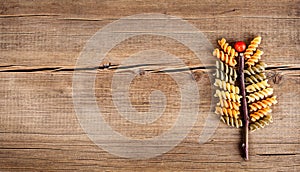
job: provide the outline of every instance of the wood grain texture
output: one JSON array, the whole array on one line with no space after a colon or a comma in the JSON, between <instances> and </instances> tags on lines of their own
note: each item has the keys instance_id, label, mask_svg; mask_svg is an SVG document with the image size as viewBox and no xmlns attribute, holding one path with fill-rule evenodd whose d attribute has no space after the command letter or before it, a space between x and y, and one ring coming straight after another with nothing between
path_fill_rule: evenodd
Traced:
<instances>
[{"instance_id":1,"label":"wood grain texture","mask_svg":"<svg viewBox=\"0 0 300 172\"><path fill-rule=\"evenodd\" d=\"M119 1L33 1L1 0L0 5L0 154L0 171L147 171L300 171L300 165L300 120L299 115L300 97L300 83L299 32L300 2L296 0L238 1L214 1L208 0L174 1L160 0L156 2L123 0ZM141 13L162 13L183 18L203 32L213 46L217 46L216 40L225 37L231 42L239 40L249 41L253 36L260 35L264 38L261 46L265 53L263 59L269 66L266 73L280 104L274 106L273 112L274 124L250 134L249 146L250 161L246 162L240 157L241 130L230 128L220 123L216 131L206 144L199 144L198 139L203 129L212 98L210 94L211 89L208 74L214 72L210 69L205 69L189 49L176 41L158 36L140 36L131 38L123 42L109 52L106 63L111 63L111 67L97 69L95 94L105 120L118 132L128 137L138 139L152 138L170 129L176 119L180 105L178 87L168 74L172 72L183 72L174 65L174 70L166 73L159 73L149 70L152 66L141 64L139 68L145 70L143 74L136 77L131 84L129 92L132 105L139 111L143 112L149 109L149 97L151 90L156 89L163 91L168 99L166 112L156 122L143 126L130 123L121 117L112 100L111 91L111 81L114 74L124 59L139 51L154 48L167 51L181 58L190 69L198 85L201 98L199 108L200 115L188 136L177 147L162 155L146 160L131 160L112 155L100 148L91 141L81 127L75 113L72 97L72 82L73 72L79 55L86 43L98 30L122 17Z\"/></svg>"}]
</instances>

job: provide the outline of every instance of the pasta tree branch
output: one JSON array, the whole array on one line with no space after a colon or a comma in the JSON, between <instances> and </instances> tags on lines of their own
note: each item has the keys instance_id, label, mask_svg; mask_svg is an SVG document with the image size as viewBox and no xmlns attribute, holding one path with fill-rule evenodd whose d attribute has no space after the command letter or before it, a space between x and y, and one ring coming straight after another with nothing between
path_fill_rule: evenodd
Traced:
<instances>
[{"instance_id":1,"label":"pasta tree branch","mask_svg":"<svg viewBox=\"0 0 300 172\"><path fill-rule=\"evenodd\" d=\"M241 95L242 96L241 105L242 108L241 111L243 115L244 125L242 148L245 160L247 160L249 159L248 152L248 141L249 123L249 119L247 106L246 95L245 87L244 74L244 67L245 61L243 52L245 51L246 45L244 42L236 42L234 46L235 48L239 53L239 57L238 62L239 60L238 68L239 78L238 78Z\"/></svg>"}]
</instances>

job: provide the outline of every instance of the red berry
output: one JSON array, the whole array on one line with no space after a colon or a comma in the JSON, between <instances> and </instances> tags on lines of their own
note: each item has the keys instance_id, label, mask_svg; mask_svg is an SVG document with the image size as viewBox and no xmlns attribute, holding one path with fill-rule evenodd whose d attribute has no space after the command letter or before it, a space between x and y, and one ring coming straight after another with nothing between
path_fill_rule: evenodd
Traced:
<instances>
[{"instance_id":1,"label":"red berry","mask_svg":"<svg viewBox=\"0 0 300 172\"><path fill-rule=\"evenodd\" d=\"M234 47L236 51L241 53L245 51L246 47L246 46L245 42L241 41L239 41L235 43L234 46Z\"/></svg>"}]
</instances>

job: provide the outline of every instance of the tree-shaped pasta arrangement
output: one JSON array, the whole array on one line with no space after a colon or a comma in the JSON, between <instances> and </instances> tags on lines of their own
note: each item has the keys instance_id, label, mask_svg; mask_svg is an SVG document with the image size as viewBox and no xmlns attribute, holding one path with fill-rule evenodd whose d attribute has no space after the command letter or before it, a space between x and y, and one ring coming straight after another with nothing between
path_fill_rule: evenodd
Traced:
<instances>
[{"instance_id":1,"label":"tree-shaped pasta arrangement","mask_svg":"<svg viewBox=\"0 0 300 172\"><path fill-rule=\"evenodd\" d=\"M216 62L215 82L216 90L215 97L219 98L219 102L217 103L215 113L220 116L221 121L230 126L238 128L243 127L244 129L244 134L242 147L244 154L244 158L248 161L248 131L254 131L264 127L272 122L271 109L272 105L277 103L276 96L273 96L273 90L268 83L268 81L264 72L266 66L264 62L260 61L263 51L259 50L258 46L261 42L261 37L258 36L253 39L246 49L246 43L241 41L237 42L232 46L229 45L224 38L217 41L220 46L220 49L216 48L212 54L218 58Z\"/></svg>"}]
</instances>

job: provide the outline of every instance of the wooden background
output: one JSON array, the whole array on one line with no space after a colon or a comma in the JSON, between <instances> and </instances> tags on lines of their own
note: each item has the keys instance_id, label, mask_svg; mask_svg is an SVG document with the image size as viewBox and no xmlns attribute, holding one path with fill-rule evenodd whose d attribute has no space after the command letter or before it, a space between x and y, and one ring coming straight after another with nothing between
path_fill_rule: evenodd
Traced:
<instances>
[{"instance_id":1,"label":"wooden background","mask_svg":"<svg viewBox=\"0 0 300 172\"><path fill-rule=\"evenodd\" d=\"M89 0L71 1L38 1L0 0L0 120L0 171L63 171L67 170L98 171L155 171L159 170L182 171L192 170L201 171L300 171L300 144L299 135L300 115L299 111L300 79L299 34L300 0L234 1L221 1L203 0L175 1L161 0L154 2L149 0L143 1L93 1ZM153 36L140 36L126 40L108 54L110 63L116 67L128 56L140 50L151 48L156 48L171 52L184 60L188 66L197 67L191 71L199 87L199 93L202 97L199 118L189 135L171 151L157 157L146 160L131 160L111 155L94 144L80 126L74 110L72 98L72 76L76 61L86 42L102 27L125 16L150 12L171 15L183 18L203 32L209 41L217 47L216 40L225 37L230 41L243 40L247 41L259 34L264 38L261 46L265 53L263 59L269 66L267 73L270 83L273 87L280 103L273 108L274 123L266 128L250 134L250 161L246 162L240 157L239 147L241 130L230 128L220 123L216 131L206 144L201 144L197 142L205 122L211 101L210 88L207 72L212 71L203 69L201 64L192 58L193 54L185 47L174 40ZM115 69L98 69L95 91L98 103L103 108L103 115L113 128L127 137L144 139L159 135L169 129L173 123L179 108L178 86L167 74L148 72L135 78L130 87L130 98L134 107L140 111L147 111L149 103L148 97L152 89L159 89L165 93L171 106L158 121L146 126L135 125L122 120L112 102L110 85Z\"/></svg>"}]
</instances>

